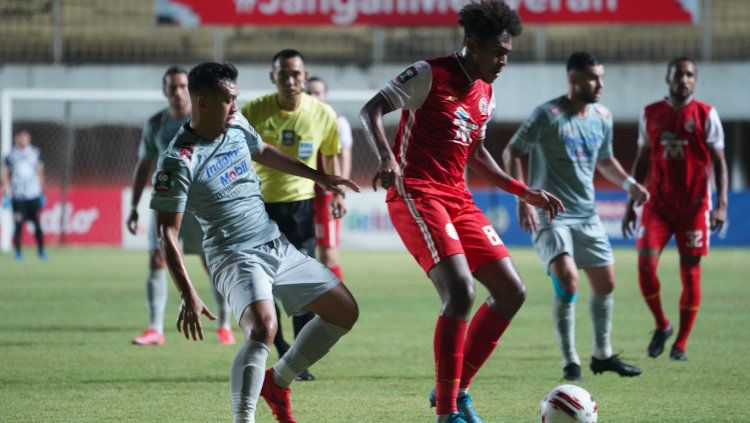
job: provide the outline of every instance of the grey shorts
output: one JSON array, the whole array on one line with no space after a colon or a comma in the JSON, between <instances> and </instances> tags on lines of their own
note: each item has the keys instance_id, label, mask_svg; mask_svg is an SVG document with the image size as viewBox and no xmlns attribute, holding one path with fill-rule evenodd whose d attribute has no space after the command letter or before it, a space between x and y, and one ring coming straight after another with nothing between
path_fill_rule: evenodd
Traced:
<instances>
[{"instance_id":1,"label":"grey shorts","mask_svg":"<svg viewBox=\"0 0 750 423\"><path fill-rule=\"evenodd\" d=\"M581 223L567 225L549 226L542 228L533 234L533 245L544 265L548 268L551 261L560 255L566 253L572 257L579 268L598 267L613 265L614 261L611 246L604 227L599 217L595 216L588 220Z\"/></svg>"},{"instance_id":2,"label":"grey shorts","mask_svg":"<svg viewBox=\"0 0 750 423\"><path fill-rule=\"evenodd\" d=\"M211 267L212 280L218 290L226 299L237 321L249 304L262 300L271 300L275 297L282 305L288 315L300 315L306 313L306 306L340 283L337 277L326 267L318 261L298 251L285 237L281 236L275 240L262 245L233 252L219 264Z\"/></svg>"},{"instance_id":3,"label":"grey shorts","mask_svg":"<svg viewBox=\"0 0 750 423\"><path fill-rule=\"evenodd\" d=\"M203 242L203 234L200 224L192 213L186 211L183 215L183 218L180 230L180 237L184 254L190 254L203 255L203 250L202 244ZM156 212L154 211L151 216L151 220L148 231L148 246L150 252L160 248L157 231Z\"/></svg>"}]
</instances>

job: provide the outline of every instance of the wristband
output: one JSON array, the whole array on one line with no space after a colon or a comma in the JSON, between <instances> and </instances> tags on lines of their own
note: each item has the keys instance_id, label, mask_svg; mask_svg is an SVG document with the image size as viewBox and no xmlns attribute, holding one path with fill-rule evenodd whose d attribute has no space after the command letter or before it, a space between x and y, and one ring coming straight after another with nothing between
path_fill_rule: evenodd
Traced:
<instances>
[{"instance_id":1,"label":"wristband","mask_svg":"<svg viewBox=\"0 0 750 423\"><path fill-rule=\"evenodd\" d=\"M515 179L510 179L506 188L505 189L506 191L519 197L521 197L526 190L527 190L527 186L521 182Z\"/></svg>"},{"instance_id":2,"label":"wristband","mask_svg":"<svg viewBox=\"0 0 750 423\"><path fill-rule=\"evenodd\" d=\"M632 176L628 176L627 178L623 180L621 186L625 191L629 191L630 187L637 182Z\"/></svg>"}]
</instances>

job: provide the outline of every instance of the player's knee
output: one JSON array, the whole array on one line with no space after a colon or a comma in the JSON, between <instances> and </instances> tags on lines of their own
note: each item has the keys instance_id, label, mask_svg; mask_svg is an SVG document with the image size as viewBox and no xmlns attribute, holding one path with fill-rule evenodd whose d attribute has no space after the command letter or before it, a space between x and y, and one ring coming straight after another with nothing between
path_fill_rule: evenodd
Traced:
<instances>
[{"instance_id":1,"label":"player's knee","mask_svg":"<svg viewBox=\"0 0 750 423\"><path fill-rule=\"evenodd\" d=\"M269 315L252 322L248 336L250 339L270 345L272 343L278 328L278 323L275 316Z\"/></svg>"},{"instance_id":2,"label":"player's knee","mask_svg":"<svg viewBox=\"0 0 750 423\"><path fill-rule=\"evenodd\" d=\"M576 301L577 297L577 289L578 283L577 278L569 276L569 279L563 278L562 280L555 275L551 275L551 279L554 291L556 296L566 303L572 303Z\"/></svg>"},{"instance_id":3,"label":"player's knee","mask_svg":"<svg viewBox=\"0 0 750 423\"><path fill-rule=\"evenodd\" d=\"M149 264L151 269L160 269L166 267L166 262L161 250L153 250L150 255L150 262Z\"/></svg>"},{"instance_id":4,"label":"player's knee","mask_svg":"<svg viewBox=\"0 0 750 423\"><path fill-rule=\"evenodd\" d=\"M452 315L465 315L469 313L473 305L476 295L473 283L461 283L452 288L449 294L445 300L444 309Z\"/></svg>"}]
</instances>

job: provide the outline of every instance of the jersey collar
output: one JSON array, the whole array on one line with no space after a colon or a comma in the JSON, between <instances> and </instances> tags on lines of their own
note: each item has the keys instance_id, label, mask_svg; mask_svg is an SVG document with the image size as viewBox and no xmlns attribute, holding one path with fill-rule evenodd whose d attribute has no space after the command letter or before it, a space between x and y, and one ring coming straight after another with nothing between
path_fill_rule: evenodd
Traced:
<instances>
[{"instance_id":1,"label":"jersey collar","mask_svg":"<svg viewBox=\"0 0 750 423\"><path fill-rule=\"evenodd\" d=\"M459 52L455 52L454 55L458 64L460 68L463 72L466 77L469 84L473 84L475 81L469 74L465 68L462 62L460 57Z\"/></svg>"}]
</instances>

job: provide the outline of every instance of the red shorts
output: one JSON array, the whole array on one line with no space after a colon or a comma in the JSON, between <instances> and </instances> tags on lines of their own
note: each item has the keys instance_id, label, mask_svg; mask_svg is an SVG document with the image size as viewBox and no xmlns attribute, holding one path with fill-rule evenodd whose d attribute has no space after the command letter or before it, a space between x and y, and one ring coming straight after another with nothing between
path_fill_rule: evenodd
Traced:
<instances>
[{"instance_id":1,"label":"red shorts","mask_svg":"<svg viewBox=\"0 0 750 423\"><path fill-rule=\"evenodd\" d=\"M341 219L334 219L331 214L330 203L333 198L333 192L327 191L320 192L316 191L313 204L314 210L314 220L316 240L317 246L323 248L338 248L340 244L340 225Z\"/></svg>"},{"instance_id":2,"label":"red shorts","mask_svg":"<svg viewBox=\"0 0 750 423\"><path fill-rule=\"evenodd\" d=\"M400 196L392 196L387 203L389 214L393 224L409 252L413 255L421 267L427 272L436 264L446 257L458 254L464 254L472 272L482 265L508 257L510 254L491 224L478 207L470 199L438 197L433 195L422 195L415 198L404 198Z\"/></svg>"},{"instance_id":3,"label":"red shorts","mask_svg":"<svg viewBox=\"0 0 750 423\"><path fill-rule=\"evenodd\" d=\"M669 241L674 234L680 256L704 256L708 255L710 237L709 228L709 208L702 208L694 212L680 213L666 213L648 205L648 202L644 207L636 244L638 249L653 249L661 251Z\"/></svg>"}]
</instances>

